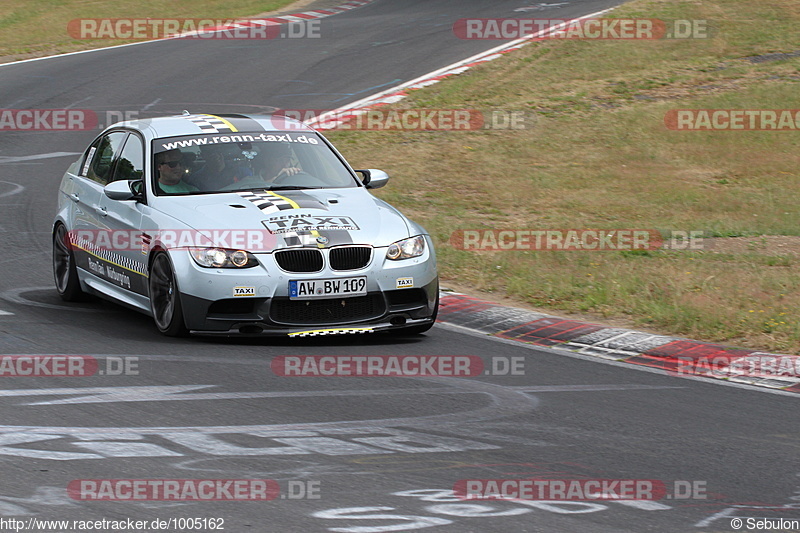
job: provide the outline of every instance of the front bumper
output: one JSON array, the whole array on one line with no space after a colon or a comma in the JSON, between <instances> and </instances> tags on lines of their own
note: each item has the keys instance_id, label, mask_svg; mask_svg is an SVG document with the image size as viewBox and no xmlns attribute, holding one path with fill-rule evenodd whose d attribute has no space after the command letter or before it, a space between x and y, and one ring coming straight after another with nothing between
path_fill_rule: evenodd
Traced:
<instances>
[{"instance_id":1,"label":"front bumper","mask_svg":"<svg viewBox=\"0 0 800 533\"><path fill-rule=\"evenodd\" d=\"M434 320L437 305L438 279L421 288L369 293L364 297L293 301L286 298L265 299L255 298L232 300L210 301L187 295L182 295L184 314L191 333L199 335L224 336L314 336L381 332L431 324Z\"/></svg>"},{"instance_id":2,"label":"front bumper","mask_svg":"<svg viewBox=\"0 0 800 533\"><path fill-rule=\"evenodd\" d=\"M308 336L376 332L432 324L437 307L438 281L435 257L430 239L426 236L428 243L425 253L418 258L396 261L385 260L385 248L375 248L367 265L359 270L338 271L330 269L326 258L325 267L320 271L312 273L287 272L280 268L271 254L257 254L259 266L247 269L210 269L197 266L185 251L171 251L177 277L186 326L194 335L249 336L273 335ZM345 278L365 275L367 282L367 296L304 300L290 300L288 291L289 281Z\"/></svg>"}]
</instances>

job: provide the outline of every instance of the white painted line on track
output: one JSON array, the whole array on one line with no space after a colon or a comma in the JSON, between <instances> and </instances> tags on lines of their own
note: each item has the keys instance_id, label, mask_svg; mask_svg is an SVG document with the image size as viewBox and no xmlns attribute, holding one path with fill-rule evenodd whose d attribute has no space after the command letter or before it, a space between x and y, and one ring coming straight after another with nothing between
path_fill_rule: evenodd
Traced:
<instances>
[{"instance_id":1,"label":"white painted line on track","mask_svg":"<svg viewBox=\"0 0 800 533\"><path fill-rule=\"evenodd\" d=\"M162 98L157 98L148 104L143 107L142 107L141 111L144 112L148 110L150 108L161 102Z\"/></svg>"},{"instance_id":2,"label":"white painted line on track","mask_svg":"<svg viewBox=\"0 0 800 533\"><path fill-rule=\"evenodd\" d=\"M729 507L696 523L694 527L708 527L712 523L718 519L726 517L730 515L736 509Z\"/></svg>"},{"instance_id":3,"label":"white painted line on track","mask_svg":"<svg viewBox=\"0 0 800 533\"><path fill-rule=\"evenodd\" d=\"M26 156L20 156L16 157L10 156L0 156L0 164L46 159L79 155L79 152L53 152L51 153L37 154Z\"/></svg>"},{"instance_id":4,"label":"white painted line on track","mask_svg":"<svg viewBox=\"0 0 800 533\"><path fill-rule=\"evenodd\" d=\"M76 396L68 399L47 400L24 405L48 405L90 403L161 402L170 401L229 400L250 399L319 397L320 391L270 391L220 392L190 392L196 390L216 388L216 385L179 385L174 386L87 387L40 389L20 389L0 390L0 397L55 396ZM605 391L630 391L684 388L680 386L658 386L631 384L610 384L588 385L561 385L504 387L508 391L520 393L550 393L555 392L578 393ZM377 389L324 391L325 396L358 396L407 395L475 394L474 390L455 390L451 387L433 387L425 389Z\"/></svg>"},{"instance_id":5,"label":"white painted line on track","mask_svg":"<svg viewBox=\"0 0 800 533\"><path fill-rule=\"evenodd\" d=\"M0 194L0 198L11 196L19 193L23 191L25 187L19 184L7 181L0 181L2 183L13 186L12 190ZM8 205L10 204L5 204Z\"/></svg>"},{"instance_id":6,"label":"white painted line on track","mask_svg":"<svg viewBox=\"0 0 800 533\"><path fill-rule=\"evenodd\" d=\"M130 43L99 48L84 50L49 56L27 59L14 62L0 64L0 68L23 64L32 62L65 57L112 49L153 43L162 41L168 39L160 39L158 40L154 40Z\"/></svg>"}]
</instances>

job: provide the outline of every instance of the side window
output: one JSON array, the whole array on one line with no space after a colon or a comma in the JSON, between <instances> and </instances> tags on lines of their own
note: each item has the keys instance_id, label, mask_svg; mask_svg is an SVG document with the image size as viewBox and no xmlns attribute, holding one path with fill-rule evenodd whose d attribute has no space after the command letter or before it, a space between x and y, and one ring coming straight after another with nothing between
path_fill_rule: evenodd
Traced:
<instances>
[{"instance_id":1,"label":"side window","mask_svg":"<svg viewBox=\"0 0 800 533\"><path fill-rule=\"evenodd\" d=\"M103 136L94 144L90 150L91 159L86 170L85 175L90 179L104 185L110 181L110 174L114 160L118 156L127 132L117 131Z\"/></svg>"},{"instance_id":2,"label":"side window","mask_svg":"<svg viewBox=\"0 0 800 533\"><path fill-rule=\"evenodd\" d=\"M126 141L118 160L113 177L108 181L129 180L137 180L142 178L144 166L144 151L141 139L137 135L131 134Z\"/></svg>"}]
</instances>

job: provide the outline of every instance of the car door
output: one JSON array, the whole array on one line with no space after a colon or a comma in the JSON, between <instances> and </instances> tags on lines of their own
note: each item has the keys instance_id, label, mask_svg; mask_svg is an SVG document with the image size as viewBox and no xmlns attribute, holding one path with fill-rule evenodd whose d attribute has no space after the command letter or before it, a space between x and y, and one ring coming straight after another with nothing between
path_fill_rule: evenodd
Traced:
<instances>
[{"instance_id":1,"label":"car door","mask_svg":"<svg viewBox=\"0 0 800 533\"><path fill-rule=\"evenodd\" d=\"M71 218L71 238L73 254L78 268L91 275L85 277L88 283L94 277L103 277L103 268L101 259L102 235L100 231L103 227L98 215L97 209L103 196L103 187L108 183L113 165L121 150L128 133L124 131L112 131L97 138L90 147L77 175L70 177L72 187L69 196L74 203Z\"/></svg>"},{"instance_id":2,"label":"car door","mask_svg":"<svg viewBox=\"0 0 800 533\"><path fill-rule=\"evenodd\" d=\"M142 247L142 235L141 226L145 204L137 200L113 200L102 194L98 202L96 213L99 223L110 236L110 248L106 256L105 279L114 286L126 292L123 296L129 298L128 302L139 307L144 306L148 292L147 287L146 249ZM137 133L130 132L112 166L109 183L117 181L135 181L144 179L145 152L143 140Z\"/></svg>"}]
</instances>

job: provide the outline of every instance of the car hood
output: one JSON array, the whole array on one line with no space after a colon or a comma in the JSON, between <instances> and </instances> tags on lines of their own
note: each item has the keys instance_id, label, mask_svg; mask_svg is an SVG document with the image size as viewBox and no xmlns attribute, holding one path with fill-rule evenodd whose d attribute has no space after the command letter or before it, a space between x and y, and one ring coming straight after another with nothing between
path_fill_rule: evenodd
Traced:
<instances>
[{"instance_id":1,"label":"car hood","mask_svg":"<svg viewBox=\"0 0 800 533\"><path fill-rule=\"evenodd\" d=\"M166 210L174 217L196 230L259 230L268 232L270 249L303 246L332 246L346 244L368 244L374 246L385 246L410 236L410 227L416 227L392 206L374 197L364 188L346 189L293 190L270 192L243 192L186 196L171 198Z\"/></svg>"}]
</instances>

